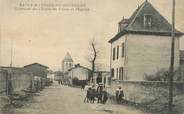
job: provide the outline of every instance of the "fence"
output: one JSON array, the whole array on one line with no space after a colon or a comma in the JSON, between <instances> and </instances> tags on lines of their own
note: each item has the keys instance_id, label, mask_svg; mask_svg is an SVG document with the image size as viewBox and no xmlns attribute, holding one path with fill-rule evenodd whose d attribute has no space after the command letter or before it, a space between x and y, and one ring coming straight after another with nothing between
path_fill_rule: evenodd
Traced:
<instances>
[{"instance_id":1,"label":"fence","mask_svg":"<svg viewBox=\"0 0 184 114\"><path fill-rule=\"evenodd\" d=\"M25 72L23 69L19 68L15 68L9 69L11 68L7 68L5 69L1 69L0 72L0 93L1 95L5 95L9 94L10 90L11 92L15 92L20 91L26 89L30 87L32 82L32 76L33 78L32 74Z\"/></svg>"}]
</instances>

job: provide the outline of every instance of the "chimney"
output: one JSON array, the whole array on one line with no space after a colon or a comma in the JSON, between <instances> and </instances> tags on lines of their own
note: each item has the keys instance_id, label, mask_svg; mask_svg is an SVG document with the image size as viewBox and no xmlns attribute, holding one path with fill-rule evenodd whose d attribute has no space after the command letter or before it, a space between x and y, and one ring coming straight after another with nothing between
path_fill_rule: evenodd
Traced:
<instances>
[{"instance_id":1,"label":"chimney","mask_svg":"<svg viewBox=\"0 0 184 114\"><path fill-rule=\"evenodd\" d=\"M123 18L119 23L119 32L123 31L125 27L126 29L127 25L128 27L129 19L127 19L123 17Z\"/></svg>"},{"instance_id":2,"label":"chimney","mask_svg":"<svg viewBox=\"0 0 184 114\"><path fill-rule=\"evenodd\" d=\"M79 64L75 64L75 67L77 67L81 65L78 63Z\"/></svg>"}]
</instances>

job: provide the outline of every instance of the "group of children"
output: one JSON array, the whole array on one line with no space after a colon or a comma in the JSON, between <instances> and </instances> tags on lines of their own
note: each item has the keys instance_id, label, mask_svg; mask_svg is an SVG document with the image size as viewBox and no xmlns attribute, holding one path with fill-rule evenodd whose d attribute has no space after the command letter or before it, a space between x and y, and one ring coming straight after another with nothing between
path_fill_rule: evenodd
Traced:
<instances>
[{"instance_id":1,"label":"group of children","mask_svg":"<svg viewBox=\"0 0 184 114\"><path fill-rule=\"evenodd\" d=\"M84 99L84 103L87 99L87 103L89 101L93 103L94 103L94 102L96 99L97 97L97 103L100 103L105 104L108 99L108 95L106 89L105 91L105 86L102 84L98 84L97 88L95 88L94 84L93 86L88 88L85 100Z\"/></svg>"},{"instance_id":2,"label":"group of children","mask_svg":"<svg viewBox=\"0 0 184 114\"><path fill-rule=\"evenodd\" d=\"M108 99L108 94L104 85L102 84L98 84L97 89L96 86L92 85L94 86L88 88L85 100L87 100L88 103L88 100L94 103L95 99L96 98L97 98L97 102L100 103L105 104ZM124 95L123 88L122 90L121 86L118 86L118 87L115 92L116 100L118 104L121 103L122 103Z\"/></svg>"}]
</instances>

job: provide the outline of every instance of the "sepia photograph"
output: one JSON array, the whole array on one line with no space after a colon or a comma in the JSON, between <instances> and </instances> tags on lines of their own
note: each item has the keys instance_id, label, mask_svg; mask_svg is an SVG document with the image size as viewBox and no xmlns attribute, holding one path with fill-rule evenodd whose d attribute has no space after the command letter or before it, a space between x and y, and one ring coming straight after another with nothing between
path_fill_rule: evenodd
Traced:
<instances>
[{"instance_id":1,"label":"sepia photograph","mask_svg":"<svg viewBox=\"0 0 184 114\"><path fill-rule=\"evenodd\" d=\"M0 114L184 114L184 0L0 0Z\"/></svg>"}]
</instances>

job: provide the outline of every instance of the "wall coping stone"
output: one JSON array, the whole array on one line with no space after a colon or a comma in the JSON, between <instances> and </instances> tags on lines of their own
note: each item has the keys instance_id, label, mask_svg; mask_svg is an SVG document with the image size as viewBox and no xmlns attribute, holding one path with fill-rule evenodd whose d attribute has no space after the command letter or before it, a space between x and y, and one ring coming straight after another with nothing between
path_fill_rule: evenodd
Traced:
<instances>
[{"instance_id":1,"label":"wall coping stone","mask_svg":"<svg viewBox=\"0 0 184 114\"><path fill-rule=\"evenodd\" d=\"M128 81L118 80L114 80L111 82L122 83L159 83L168 84L170 82L166 81ZM184 81L173 81L174 84L184 84Z\"/></svg>"}]
</instances>

